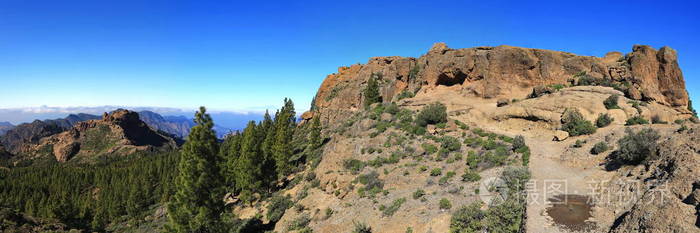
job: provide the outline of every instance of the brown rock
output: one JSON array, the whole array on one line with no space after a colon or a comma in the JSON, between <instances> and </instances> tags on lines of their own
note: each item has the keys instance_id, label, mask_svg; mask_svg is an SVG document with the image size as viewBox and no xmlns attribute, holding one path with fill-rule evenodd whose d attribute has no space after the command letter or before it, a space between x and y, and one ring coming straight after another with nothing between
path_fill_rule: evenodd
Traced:
<instances>
[{"instance_id":1,"label":"brown rock","mask_svg":"<svg viewBox=\"0 0 700 233\"><path fill-rule=\"evenodd\" d=\"M554 136L553 140L558 141L562 141L566 140L569 136L569 133L565 131L557 130L554 132Z\"/></svg>"},{"instance_id":2,"label":"brown rock","mask_svg":"<svg viewBox=\"0 0 700 233\"><path fill-rule=\"evenodd\" d=\"M382 73L380 92L384 100L390 100L399 93L405 90L413 91L420 88L419 95L428 95L437 89L446 87L466 95L488 98L521 99L532 92L534 87L552 84L567 84L574 75L584 70L589 77L614 80L622 87L625 82L634 86L626 92L633 99L645 99L675 108L680 112L687 113L687 96L682 75L677 63L676 52L669 48L665 47L657 51L647 46L635 46L628 59L622 59L621 53L613 52L602 58L575 55L570 53L538 49L532 49L506 46L457 49L450 49L443 43L436 43L426 54L418 58L396 57L373 57L365 64L359 64L340 68L338 72L327 76L318 91L314 103L321 115L324 124L337 124L357 111L362 110L362 91L365 84L373 73ZM546 87L542 87L541 93L547 93Z\"/></svg>"},{"instance_id":3,"label":"brown rock","mask_svg":"<svg viewBox=\"0 0 700 233\"><path fill-rule=\"evenodd\" d=\"M497 107L500 107L508 105L510 102L510 100L503 98L502 98L498 100L497 103Z\"/></svg>"}]
</instances>

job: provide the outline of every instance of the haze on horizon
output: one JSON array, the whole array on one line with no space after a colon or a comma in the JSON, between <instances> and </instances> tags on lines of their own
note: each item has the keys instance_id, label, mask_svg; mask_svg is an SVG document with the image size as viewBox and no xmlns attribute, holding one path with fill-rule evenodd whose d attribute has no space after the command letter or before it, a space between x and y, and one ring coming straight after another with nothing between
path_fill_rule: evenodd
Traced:
<instances>
[{"instance_id":1,"label":"haze on horizon","mask_svg":"<svg viewBox=\"0 0 700 233\"><path fill-rule=\"evenodd\" d=\"M408 2L399 4L370 1L353 3L367 7L350 9L347 4L322 2L283 2L251 3L246 2L124 1L113 2L75 1L48 2L30 1L2 1L0 5L0 75L0 108L73 107L121 106L135 108L149 106L182 109L194 109L202 105L222 111L258 112L279 107L286 96L295 101L297 112L307 111L311 100L325 76L336 71L339 66L364 63L372 56L420 56L435 42L443 41L453 48L508 45L566 51L582 55L601 56L610 51L629 52L634 44L647 44L657 48L667 45L677 50L687 86L696 108L700 109L700 47L695 39L700 35L700 17L696 12L700 4L680 1L665 1L662 6L652 2L629 1L579 4L556 1L539 4L495 1L463 2L458 1Z\"/></svg>"}]
</instances>

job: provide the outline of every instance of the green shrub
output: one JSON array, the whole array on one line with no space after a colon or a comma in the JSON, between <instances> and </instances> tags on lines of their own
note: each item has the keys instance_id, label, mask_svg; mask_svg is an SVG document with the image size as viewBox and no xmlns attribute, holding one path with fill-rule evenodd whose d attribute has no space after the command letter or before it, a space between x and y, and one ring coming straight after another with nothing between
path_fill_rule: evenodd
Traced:
<instances>
[{"instance_id":1,"label":"green shrub","mask_svg":"<svg viewBox=\"0 0 700 233\"><path fill-rule=\"evenodd\" d=\"M603 142L599 142L595 144L594 145L590 151L590 153L595 155L599 154L608 150L609 148L607 144L608 143Z\"/></svg>"},{"instance_id":2,"label":"green shrub","mask_svg":"<svg viewBox=\"0 0 700 233\"><path fill-rule=\"evenodd\" d=\"M524 137L521 135L517 135L512 141L512 145L513 151L517 151L522 148L527 147L525 141Z\"/></svg>"},{"instance_id":3,"label":"green shrub","mask_svg":"<svg viewBox=\"0 0 700 233\"><path fill-rule=\"evenodd\" d=\"M438 176L442 174L442 169L440 168L435 168L431 170L430 175L431 176Z\"/></svg>"},{"instance_id":4,"label":"green shrub","mask_svg":"<svg viewBox=\"0 0 700 233\"><path fill-rule=\"evenodd\" d=\"M402 91L398 96L397 94L397 101L400 100L408 98L412 98L416 95L414 93L407 90Z\"/></svg>"},{"instance_id":5,"label":"green shrub","mask_svg":"<svg viewBox=\"0 0 700 233\"><path fill-rule=\"evenodd\" d=\"M625 125L629 126L630 125L636 125L645 124L649 124L649 122L641 116L639 115L638 115L628 119L627 120L625 124Z\"/></svg>"},{"instance_id":6,"label":"green shrub","mask_svg":"<svg viewBox=\"0 0 700 233\"><path fill-rule=\"evenodd\" d=\"M614 120L614 118L610 117L609 114L605 113L606 114L600 114L596 120L596 125L598 128L602 128L607 126L611 124Z\"/></svg>"},{"instance_id":7,"label":"green shrub","mask_svg":"<svg viewBox=\"0 0 700 233\"><path fill-rule=\"evenodd\" d=\"M449 151L456 151L460 149L461 148L461 144L459 140L451 136L444 136L441 140L441 147L448 150Z\"/></svg>"},{"instance_id":8,"label":"green shrub","mask_svg":"<svg viewBox=\"0 0 700 233\"><path fill-rule=\"evenodd\" d=\"M501 175L501 179L503 179L510 190L513 191L518 192L523 190L525 186L525 183L529 180L531 176L530 172L527 167L508 167L503 170Z\"/></svg>"},{"instance_id":9,"label":"green shrub","mask_svg":"<svg viewBox=\"0 0 700 233\"><path fill-rule=\"evenodd\" d=\"M371 227L364 223L353 222L354 228L352 232L353 233L372 233L372 231Z\"/></svg>"},{"instance_id":10,"label":"green shrub","mask_svg":"<svg viewBox=\"0 0 700 233\"><path fill-rule=\"evenodd\" d=\"M383 211L383 215L386 216L391 216L400 208L402 204L406 202L406 198L401 198L394 200L390 206L386 207Z\"/></svg>"},{"instance_id":11,"label":"green shrub","mask_svg":"<svg viewBox=\"0 0 700 233\"><path fill-rule=\"evenodd\" d=\"M401 109L399 107L396 103L392 102L393 103L389 103L385 108L384 111L386 113L392 114L390 115L395 115L400 112Z\"/></svg>"},{"instance_id":12,"label":"green shrub","mask_svg":"<svg viewBox=\"0 0 700 233\"><path fill-rule=\"evenodd\" d=\"M595 133L596 128L590 121L586 120L583 116L578 110L573 110L571 109L566 111L562 117L562 122L563 124L561 130L568 132L570 136L576 136L590 134Z\"/></svg>"},{"instance_id":13,"label":"green shrub","mask_svg":"<svg viewBox=\"0 0 700 233\"><path fill-rule=\"evenodd\" d=\"M422 172L427 171L428 167L427 169L427 166L424 165L422 166L418 169Z\"/></svg>"},{"instance_id":14,"label":"green shrub","mask_svg":"<svg viewBox=\"0 0 700 233\"><path fill-rule=\"evenodd\" d=\"M490 232L520 232L521 227L523 224L525 213L525 203L519 198L509 198L500 204L492 206L489 208L483 221L484 227Z\"/></svg>"},{"instance_id":15,"label":"green shrub","mask_svg":"<svg viewBox=\"0 0 700 233\"><path fill-rule=\"evenodd\" d=\"M638 132L634 132L631 128L625 129L626 135L618 141L618 150L614 159L623 164L638 164L647 159L654 156L656 153L657 141L660 137L656 131L650 128L643 129Z\"/></svg>"},{"instance_id":16,"label":"green shrub","mask_svg":"<svg viewBox=\"0 0 700 233\"><path fill-rule=\"evenodd\" d=\"M467 159L467 163L471 170L472 169L476 169L478 165L479 159L474 151L469 151L468 154Z\"/></svg>"},{"instance_id":17,"label":"green shrub","mask_svg":"<svg viewBox=\"0 0 700 233\"><path fill-rule=\"evenodd\" d=\"M311 219L308 214L302 214L291 222L289 223L288 230L301 230L307 227L311 220Z\"/></svg>"},{"instance_id":18,"label":"green shrub","mask_svg":"<svg viewBox=\"0 0 700 233\"><path fill-rule=\"evenodd\" d=\"M440 103L433 103L423 108L417 115L415 121L417 125L423 127L429 124L435 124L447 122L446 106Z\"/></svg>"},{"instance_id":19,"label":"green shrub","mask_svg":"<svg viewBox=\"0 0 700 233\"><path fill-rule=\"evenodd\" d=\"M575 148L579 148L583 147L583 146L586 142L586 141L577 139L573 145L571 146Z\"/></svg>"},{"instance_id":20,"label":"green shrub","mask_svg":"<svg viewBox=\"0 0 700 233\"><path fill-rule=\"evenodd\" d=\"M413 199L417 200L418 199L419 199L425 195L425 191L421 189L417 189L412 195Z\"/></svg>"},{"instance_id":21,"label":"green shrub","mask_svg":"<svg viewBox=\"0 0 700 233\"><path fill-rule=\"evenodd\" d=\"M434 154L438 149L435 145L427 143L422 143L421 146L427 154Z\"/></svg>"},{"instance_id":22,"label":"green shrub","mask_svg":"<svg viewBox=\"0 0 700 233\"><path fill-rule=\"evenodd\" d=\"M604 100L603 104L605 105L606 109L620 109L618 102L619 95L615 94L613 94Z\"/></svg>"},{"instance_id":23,"label":"green shrub","mask_svg":"<svg viewBox=\"0 0 700 233\"><path fill-rule=\"evenodd\" d=\"M481 178L480 174L469 169L465 169L465 173L462 177L462 181L468 182L472 182L479 181Z\"/></svg>"},{"instance_id":24,"label":"green shrub","mask_svg":"<svg viewBox=\"0 0 700 233\"><path fill-rule=\"evenodd\" d=\"M448 199L444 198L442 198L439 202L439 208L444 210L449 209L452 207L451 203Z\"/></svg>"},{"instance_id":25,"label":"green shrub","mask_svg":"<svg viewBox=\"0 0 700 233\"><path fill-rule=\"evenodd\" d=\"M688 110L692 113L695 118L698 118L698 114L696 110L693 107L692 101L689 98L688 103Z\"/></svg>"},{"instance_id":26,"label":"green shrub","mask_svg":"<svg viewBox=\"0 0 700 233\"><path fill-rule=\"evenodd\" d=\"M360 175L357 179L361 184L365 185L365 189L370 190L375 188L379 188L379 189L383 188L383 182L379 179L379 175L376 171L372 171L372 172L365 174Z\"/></svg>"},{"instance_id":27,"label":"green shrub","mask_svg":"<svg viewBox=\"0 0 700 233\"><path fill-rule=\"evenodd\" d=\"M363 169L366 165L364 162L356 159L347 159L343 161L343 165L345 169L352 171L353 173L357 173Z\"/></svg>"},{"instance_id":28,"label":"green shrub","mask_svg":"<svg viewBox=\"0 0 700 233\"><path fill-rule=\"evenodd\" d=\"M293 205L293 203L288 196L275 196L271 198L270 203L268 206L267 219L268 219L272 222L277 222L281 218L285 211Z\"/></svg>"},{"instance_id":29,"label":"green shrub","mask_svg":"<svg viewBox=\"0 0 700 233\"><path fill-rule=\"evenodd\" d=\"M471 233L482 232L483 228L483 224L482 221L485 217L485 212L480 209L482 204L481 202L474 202L467 206L463 206L460 208L452 215L450 223L450 233Z\"/></svg>"}]
</instances>

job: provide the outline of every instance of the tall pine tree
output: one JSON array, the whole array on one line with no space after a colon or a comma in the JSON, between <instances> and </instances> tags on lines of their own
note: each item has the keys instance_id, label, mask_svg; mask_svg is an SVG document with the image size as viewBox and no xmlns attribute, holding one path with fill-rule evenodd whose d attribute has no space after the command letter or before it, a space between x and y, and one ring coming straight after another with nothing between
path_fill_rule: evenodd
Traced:
<instances>
[{"instance_id":1,"label":"tall pine tree","mask_svg":"<svg viewBox=\"0 0 700 233\"><path fill-rule=\"evenodd\" d=\"M258 191L262 184L261 180L260 180L262 172L262 159L260 151L258 135L257 130L258 126L256 126L255 121L250 121L242 133L240 155L236 162L235 168L236 186L238 190L246 191L246 193Z\"/></svg>"},{"instance_id":2,"label":"tall pine tree","mask_svg":"<svg viewBox=\"0 0 700 233\"><path fill-rule=\"evenodd\" d=\"M220 217L223 210L222 191L222 178L218 168L218 147L216 135L212 129L214 125L212 119L206 112L205 107L201 107L195 115L195 121L197 125L192 128L181 151L181 156L178 169L179 173L175 181L176 192L168 208L170 222L165 229L170 232L221 232L222 224Z\"/></svg>"},{"instance_id":3,"label":"tall pine tree","mask_svg":"<svg viewBox=\"0 0 700 233\"><path fill-rule=\"evenodd\" d=\"M272 148L272 155L275 160L276 168L278 177L284 177L290 172L292 167L290 159L293 153L292 140L294 129L296 126L296 121L294 105L291 99L285 98L283 106L275 118L275 139Z\"/></svg>"},{"instance_id":4,"label":"tall pine tree","mask_svg":"<svg viewBox=\"0 0 700 233\"><path fill-rule=\"evenodd\" d=\"M320 114L317 112L313 117L311 124L311 127L309 135L309 145L310 149L315 149L319 148L322 144L321 131L320 118Z\"/></svg>"}]
</instances>

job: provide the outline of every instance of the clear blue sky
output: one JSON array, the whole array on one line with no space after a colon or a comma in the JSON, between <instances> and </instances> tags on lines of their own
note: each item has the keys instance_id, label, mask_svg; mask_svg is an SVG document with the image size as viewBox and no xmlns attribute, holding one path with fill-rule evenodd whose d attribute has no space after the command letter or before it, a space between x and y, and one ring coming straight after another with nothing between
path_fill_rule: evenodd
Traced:
<instances>
[{"instance_id":1,"label":"clear blue sky","mask_svg":"<svg viewBox=\"0 0 700 233\"><path fill-rule=\"evenodd\" d=\"M300 111L305 110L325 75L335 72L339 66L366 62L371 56L421 56L435 42L444 41L452 48L509 45L567 51L582 55L602 56L609 51L629 52L634 44L647 44L657 48L667 44L677 50L689 91L698 106L700 93L700 6L689 1L616 1L602 2L558 1L537 3L489 1L393 1L381 3L377 1L322 1L148 1L144 0L86 1L57 1L1 0L0 5L0 108L36 106L94 106L109 105L193 108L202 105L221 110L256 110L278 106L284 97L292 97Z\"/></svg>"}]
</instances>

